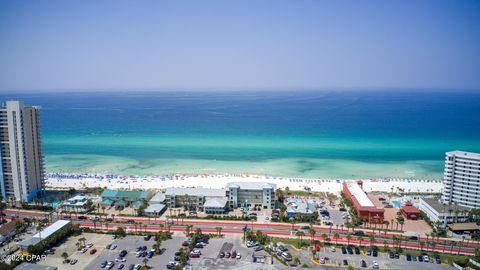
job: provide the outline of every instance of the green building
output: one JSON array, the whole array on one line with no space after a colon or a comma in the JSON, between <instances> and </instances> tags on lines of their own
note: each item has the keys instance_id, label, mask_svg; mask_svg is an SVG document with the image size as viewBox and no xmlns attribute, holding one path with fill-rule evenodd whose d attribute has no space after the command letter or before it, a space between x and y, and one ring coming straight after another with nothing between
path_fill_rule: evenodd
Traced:
<instances>
[{"instance_id":1,"label":"green building","mask_svg":"<svg viewBox=\"0 0 480 270\"><path fill-rule=\"evenodd\" d=\"M102 199L101 204L107 206L116 206L125 207L130 206L134 208L138 208L142 205L144 201L148 201L153 195L148 191L128 190L117 190L105 189L101 195Z\"/></svg>"}]
</instances>

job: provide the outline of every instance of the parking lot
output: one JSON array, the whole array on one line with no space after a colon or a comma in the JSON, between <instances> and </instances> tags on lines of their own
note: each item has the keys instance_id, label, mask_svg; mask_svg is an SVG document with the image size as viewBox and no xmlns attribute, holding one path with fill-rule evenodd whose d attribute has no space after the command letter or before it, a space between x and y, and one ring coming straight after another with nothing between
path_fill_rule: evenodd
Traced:
<instances>
[{"instance_id":1,"label":"parking lot","mask_svg":"<svg viewBox=\"0 0 480 270\"><path fill-rule=\"evenodd\" d=\"M123 264L125 265L124 269L128 269L129 266L138 264L143 265L143 261L146 257L136 257L136 247L141 246L146 246L148 251L150 250L155 242L152 238L146 242L142 236L128 236L122 239L116 239L109 242L112 244L116 244L117 248L113 250L103 248L105 249L90 263L86 269L102 269L101 266L102 262L107 261L113 261L115 264L112 269L117 269L118 265ZM166 265L169 261L173 261L174 254L181 246L181 236L173 236L173 238L162 242L161 248L165 248L164 254L154 255L153 257L148 259L147 265L151 266L155 269L166 269ZM114 262L118 258L121 250L127 250L127 255L124 257L126 261L125 262Z\"/></svg>"},{"instance_id":2,"label":"parking lot","mask_svg":"<svg viewBox=\"0 0 480 270\"><path fill-rule=\"evenodd\" d=\"M104 234L85 233L79 236L71 237L61 244L55 247L56 250L54 254L47 256L46 260L38 262L42 265L56 266L59 269L88 269L87 265L89 265L97 257L99 253L102 253L106 245L112 241L112 236ZM83 254L79 252L76 244L80 238L86 238L85 243L92 243L93 247L89 248L89 250ZM69 260L76 259L79 261L75 265L65 264L63 262L64 260L61 256L65 251L69 255ZM94 255L90 254L90 252L94 247L97 251Z\"/></svg>"},{"instance_id":3,"label":"parking lot","mask_svg":"<svg viewBox=\"0 0 480 270\"><path fill-rule=\"evenodd\" d=\"M215 238L210 239L209 244L201 250L202 254L200 258L190 258L189 263L193 269L271 269L286 269L286 267L277 262L272 265L253 263L252 260L253 249L245 247L239 235L229 235L224 238L219 239ZM234 250L242 255L240 259L226 258L220 258L219 255L222 252L226 253L231 252Z\"/></svg>"},{"instance_id":4,"label":"parking lot","mask_svg":"<svg viewBox=\"0 0 480 270\"><path fill-rule=\"evenodd\" d=\"M334 253L330 247L324 247L320 249L319 257L325 257L325 264L318 265L312 262L312 253L310 250L306 249L299 251L289 248L289 251L294 258L298 257L302 263L306 263L314 268L319 268L322 266L328 266L337 268L348 267L343 264L343 260L347 260L348 265L352 265L356 269L372 269L373 261L377 262L379 266L379 269L419 269L423 270L446 269L454 269L453 267L445 264L440 264L432 263L407 261L405 256L401 255L399 259L390 259L387 253L379 252L377 257L368 256L363 253L359 255L351 254L342 254L341 249L337 247ZM361 259L366 262L367 267L363 268L361 266Z\"/></svg>"}]
</instances>

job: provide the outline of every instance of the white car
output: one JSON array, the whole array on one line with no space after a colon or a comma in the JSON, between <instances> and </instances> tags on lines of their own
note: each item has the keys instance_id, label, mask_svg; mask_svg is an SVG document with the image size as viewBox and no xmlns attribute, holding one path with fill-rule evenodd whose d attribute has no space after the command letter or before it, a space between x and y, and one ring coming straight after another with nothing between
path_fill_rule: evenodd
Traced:
<instances>
[{"instance_id":1,"label":"white car","mask_svg":"<svg viewBox=\"0 0 480 270\"><path fill-rule=\"evenodd\" d=\"M334 248L332 245L331 252L336 252L335 246Z\"/></svg>"},{"instance_id":2,"label":"white car","mask_svg":"<svg viewBox=\"0 0 480 270\"><path fill-rule=\"evenodd\" d=\"M236 259L241 259L241 255L242 254L238 253L237 252Z\"/></svg>"},{"instance_id":3,"label":"white car","mask_svg":"<svg viewBox=\"0 0 480 270\"><path fill-rule=\"evenodd\" d=\"M320 263L323 264L325 264L325 258L323 257L320 258Z\"/></svg>"},{"instance_id":4,"label":"white car","mask_svg":"<svg viewBox=\"0 0 480 270\"><path fill-rule=\"evenodd\" d=\"M116 246L118 245L114 244L109 248L112 250L116 249L118 247Z\"/></svg>"},{"instance_id":5,"label":"white car","mask_svg":"<svg viewBox=\"0 0 480 270\"><path fill-rule=\"evenodd\" d=\"M84 249L81 249L80 253L83 254L87 251L87 248L82 248Z\"/></svg>"},{"instance_id":6,"label":"white car","mask_svg":"<svg viewBox=\"0 0 480 270\"><path fill-rule=\"evenodd\" d=\"M429 262L430 261L428 256L426 255L424 255L423 258L424 262Z\"/></svg>"},{"instance_id":7,"label":"white car","mask_svg":"<svg viewBox=\"0 0 480 270\"><path fill-rule=\"evenodd\" d=\"M117 262L126 262L126 259L124 258L119 258L121 257L117 258L114 260Z\"/></svg>"},{"instance_id":8,"label":"white car","mask_svg":"<svg viewBox=\"0 0 480 270\"><path fill-rule=\"evenodd\" d=\"M88 248L91 248L93 245L93 243L89 243L85 246Z\"/></svg>"},{"instance_id":9,"label":"white car","mask_svg":"<svg viewBox=\"0 0 480 270\"><path fill-rule=\"evenodd\" d=\"M373 269L379 269L379 265L377 261L373 261Z\"/></svg>"}]
</instances>

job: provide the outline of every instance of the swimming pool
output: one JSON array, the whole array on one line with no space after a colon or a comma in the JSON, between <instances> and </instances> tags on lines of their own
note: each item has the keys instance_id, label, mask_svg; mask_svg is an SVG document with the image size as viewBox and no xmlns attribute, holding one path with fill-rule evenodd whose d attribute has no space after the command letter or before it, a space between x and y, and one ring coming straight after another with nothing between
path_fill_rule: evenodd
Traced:
<instances>
[{"instance_id":1,"label":"swimming pool","mask_svg":"<svg viewBox=\"0 0 480 270\"><path fill-rule=\"evenodd\" d=\"M400 201L391 201L391 203L394 207L399 208L401 207L403 203Z\"/></svg>"}]
</instances>

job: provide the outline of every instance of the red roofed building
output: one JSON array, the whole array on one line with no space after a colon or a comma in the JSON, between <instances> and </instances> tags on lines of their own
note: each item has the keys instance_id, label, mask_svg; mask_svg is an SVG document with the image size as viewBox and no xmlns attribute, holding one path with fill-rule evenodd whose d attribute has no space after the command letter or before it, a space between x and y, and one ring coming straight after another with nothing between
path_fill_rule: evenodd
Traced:
<instances>
[{"instance_id":1,"label":"red roofed building","mask_svg":"<svg viewBox=\"0 0 480 270\"><path fill-rule=\"evenodd\" d=\"M363 190L362 185L363 183L359 181L358 183L351 183L343 182L343 193L352 203L357 213L358 217L368 220L371 223L382 223L384 219L384 209L380 207L375 206L374 204Z\"/></svg>"},{"instance_id":2,"label":"red roofed building","mask_svg":"<svg viewBox=\"0 0 480 270\"><path fill-rule=\"evenodd\" d=\"M401 206L401 211L405 218L408 219L413 220L417 220L420 216L420 211L417 207L413 206L411 202L406 202L404 206L402 208Z\"/></svg>"}]
</instances>

